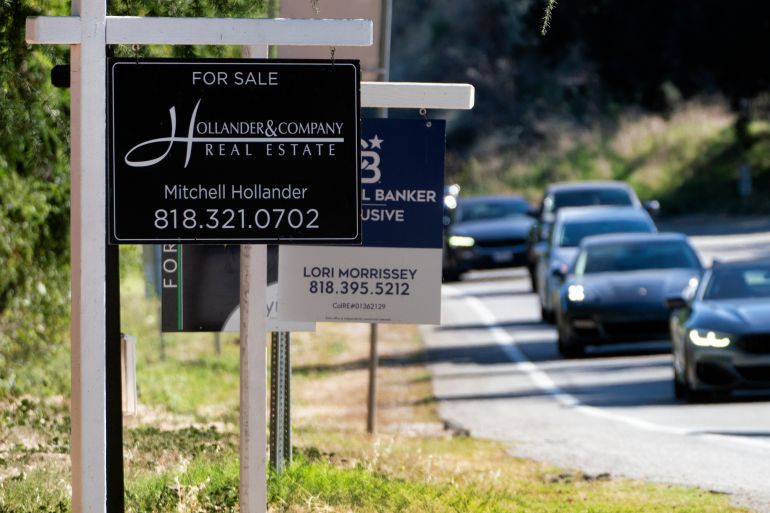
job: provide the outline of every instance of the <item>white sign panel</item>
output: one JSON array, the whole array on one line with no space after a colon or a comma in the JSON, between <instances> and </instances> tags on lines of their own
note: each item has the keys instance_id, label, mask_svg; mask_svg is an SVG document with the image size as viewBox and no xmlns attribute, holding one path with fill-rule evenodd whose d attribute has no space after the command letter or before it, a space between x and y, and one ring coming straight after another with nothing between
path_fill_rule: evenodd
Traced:
<instances>
[{"instance_id":1,"label":"white sign panel","mask_svg":"<svg viewBox=\"0 0 770 513\"><path fill-rule=\"evenodd\" d=\"M412 249L365 247L354 248L334 247L313 247L311 255L297 251L281 251L279 273L281 297L309 299L300 301L290 300L282 302L281 319L296 321L311 319L318 321L341 322L402 323L440 323L440 301L436 301L435 292L441 285L441 249Z\"/></svg>"}]
</instances>

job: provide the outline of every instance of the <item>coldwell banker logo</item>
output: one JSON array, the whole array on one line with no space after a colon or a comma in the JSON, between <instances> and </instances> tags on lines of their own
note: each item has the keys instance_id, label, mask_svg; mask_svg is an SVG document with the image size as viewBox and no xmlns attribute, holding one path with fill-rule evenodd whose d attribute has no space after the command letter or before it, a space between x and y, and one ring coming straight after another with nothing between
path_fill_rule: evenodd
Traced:
<instances>
[{"instance_id":1,"label":"coldwell banker logo","mask_svg":"<svg viewBox=\"0 0 770 513\"><path fill-rule=\"evenodd\" d=\"M170 135L144 141L131 148L124 156L125 165L136 168L149 167L162 162L170 153L175 143L184 144L186 151L184 168L187 168L191 158L193 145L204 145L203 156L208 157L252 157L259 152L266 157L334 157L336 153L336 144L346 141L342 135L344 122L296 121L276 121L271 119L256 121L206 121L197 119L199 108L202 100L198 99L192 112L185 135L177 135L177 115L175 105L168 110L171 126ZM134 156L140 150L159 145L165 149L157 156L140 160Z\"/></svg>"},{"instance_id":2,"label":"coldwell banker logo","mask_svg":"<svg viewBox=\"0 0 770 513\"><path fill-rule=\"evenodd\" d=\"M361 138L361 166L362 176L361 180L362 184L371 184L379 182L381 178L381 172L379 168L381 159L379 153L373 150L382 150L381 145L384 141L375 134L374 138L367 140Z\"/></svg>"}]
</instances>

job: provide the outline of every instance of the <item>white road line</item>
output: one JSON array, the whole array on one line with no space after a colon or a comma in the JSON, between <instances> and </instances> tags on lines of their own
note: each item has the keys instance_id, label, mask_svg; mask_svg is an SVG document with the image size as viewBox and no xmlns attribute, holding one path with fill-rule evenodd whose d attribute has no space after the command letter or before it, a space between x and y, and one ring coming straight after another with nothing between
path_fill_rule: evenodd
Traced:
<instances>
[{"instance_id":1,"label":"white road line","mask_svg":"<svg viewBox=\"0 0 770 513\"><path fill-rule=\"evenodd\" d=\"M539 389L555 399L562 406L572 408L584 414L599 418L621 422L639 429L656 432L686 436L693 436L720 441L726 441L766 449L770 448L770 443L761 440L749 439L733 435L723 435L711 433L703 433L704 430L699 430L666 426L630 416L616 413L582 403L579 399L564 391L542 370L534 363L520 350L511 334L501 327L491 310L484 305L482 301L475 297L463 294L459 289L449 286L443 286L444 297L463 300L470 309L474 311L493 339L501 348L511 361L515 363L518 369L525 373Z\"/></svg>"}]
</instances>

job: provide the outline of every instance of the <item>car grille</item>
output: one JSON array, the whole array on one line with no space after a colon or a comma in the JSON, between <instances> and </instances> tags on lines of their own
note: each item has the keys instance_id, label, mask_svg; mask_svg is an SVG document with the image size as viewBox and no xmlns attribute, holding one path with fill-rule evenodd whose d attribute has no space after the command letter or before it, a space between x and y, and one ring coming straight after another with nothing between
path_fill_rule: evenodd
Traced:
<instances>
[{"instance_id":1,"label":"car grille","mask_svg":"<svg viewBox=\"0 0 770 513\"><path fill-rule=\"evenodd\" d=\"M756 354L770 354L770 334L754 334L752 335L745 335L740 338L738 342L739 347L746 352Z\"/></svg>"},{"instance_id":2,"label":"car grille","mask_svg":"<svg viewBox=\"0 0 770 513\"><path fill-rule=\"evenodd\" d=\"M728 370L724 368L721 364L713 362L699 362L696 366L696 373L699 380L706 384L716 386L724 386L734 384L736 380L733 374Z\"/></svg>"},{"instance_id":3,"label":"car grille","mask_svg":"<svg viewBox=\"0 0 770 513\"><path fill-rule=\"evenodd\" d=\"M584 337L596 337L600 335L598 328L598 324L590 317L576 317L572 319L572 329L576 335Z\"/></svg>"},{"instance_id":4,"label":"car grille","mask_svg":"<svg viewBox=\"0 0 770 513\"><path fill-rule=\"evenodd\" d=\"M770 383L770 366L740 366L736 368L737 372L747 381L763 383Z\"/></svg>"},{"instance_id":5,"label":"car grille","mask_svg":"<svg viewBox=\"0 0 770 513\"><path fill-rule=\"evenodd\" d=\"M669 323L667 320L663 321L649 320L651 321L603 322L602 325L603 329L606 334L611 337L622 337L626 338L631 337L636 339L653 338L667 338L669 333Z\"/></svg>"},{"instance_id":6,"label":"car grille","mask_svg":"<svg viewBox=\"0 0 770 513\"><path fill-rule=\"evenodd\" d=\"M526 239L520 238L512 238L508 239L476 240L476 246L484 248L494 248L514 246L518 246L524 244L526 241Z\"/></svg>"}]
</instances>

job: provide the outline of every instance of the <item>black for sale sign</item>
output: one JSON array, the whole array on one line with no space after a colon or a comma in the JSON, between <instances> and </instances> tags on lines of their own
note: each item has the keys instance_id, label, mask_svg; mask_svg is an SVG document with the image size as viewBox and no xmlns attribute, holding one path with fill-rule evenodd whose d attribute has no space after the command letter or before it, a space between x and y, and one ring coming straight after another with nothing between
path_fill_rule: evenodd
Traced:
<instances>
[{"instance_id":1,"label":"black for sale sign","mask_svg":"<svg viewBox=\"0 0 770 513\"><path fill-rule=\"evenodd\" d=\"M357 61L206 60L112 59L109 64L109 128L108 227L110 243L325 243L360 243L360 69Z\"/></svg>"}]
</instances>

